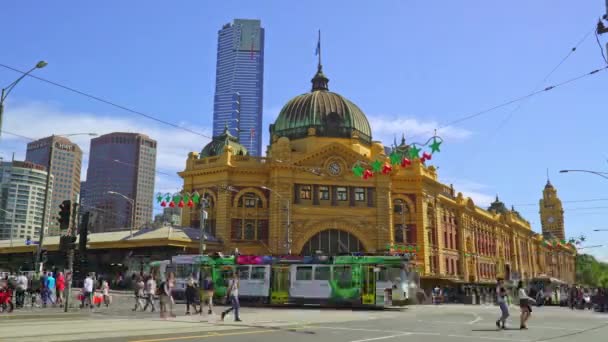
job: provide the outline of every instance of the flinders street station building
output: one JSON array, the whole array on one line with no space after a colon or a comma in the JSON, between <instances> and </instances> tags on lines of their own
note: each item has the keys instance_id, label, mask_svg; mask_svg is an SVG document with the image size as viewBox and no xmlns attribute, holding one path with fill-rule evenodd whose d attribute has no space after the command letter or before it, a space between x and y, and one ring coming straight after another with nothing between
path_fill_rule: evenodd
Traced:
<instances>
[{"instance_id":1,"label":"flinders street station building","mask_svg":"<svg viewBox=\"0 0 608 342\"><path fill-rule=\"evenodd\" d=\"M481 208L450 186L439 182L436 168L416 158L406 167L396 166L387 171L363 176L352 171L357 164L368 169L376 160L390 166L389 156L381 143L372 139L373 133L365 114L358 106L343 96L329 90L329 81L319 64L310 92L294 97L284 105L274 124L270 125L270 143L265 157L250 157L245 147L227 129L204 147L200 153L190 152L184 170L178 174L183 178L183 192L198 192L202 199L197 206L182 209L182 227L199 227L203 225L208 233L221 243L218 248L226 252L238 250L240 254L284 254L309 255L321 252L330 255L346 253L409 253L423 282L491 283L499 276L511 280L545 277L569 283L574 283L576 248L564 240L563 210L555 189L549 181L544 188L540 207L543 235L532 232L529 222L497 199L489 208ZM396 149L409 149L404 140Z\"/></svg>"}]
</instances>

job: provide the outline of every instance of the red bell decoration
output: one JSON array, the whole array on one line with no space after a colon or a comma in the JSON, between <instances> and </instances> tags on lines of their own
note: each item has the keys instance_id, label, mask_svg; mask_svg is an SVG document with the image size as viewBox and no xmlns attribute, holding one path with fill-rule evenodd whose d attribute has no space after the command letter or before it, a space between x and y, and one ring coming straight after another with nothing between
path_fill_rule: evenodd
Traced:
<instances>
[{"instance_id":1,"label":"red bell decoration","mask_svg":"<svg viewBox=\"0 0 608 342\"><path fill-rule=\"evenodd\" d=\"M423 158L427 160L431 160L432 158L432 154L427 153L429 152L424 152L423 154Z\"/></svg>"},{"instance_id":2,"label":"red bell decoration","mask_svg":"<svg viewBox=\"0 0 608 342\"><path fill-rule=\"evenodd\" d=\"M172 200L169 204L169 207L174 208L175 206L175 204Z\"/></svg>"},{"instance_id":3,"label":"red bell decoration","mask_svg":"<svg viewBox=\"0 0 608 342\"><path fill-rule=\"evenodd\" d=\"M178 204L179 209L180 208L182 208L186 205L185 204L183 200L180 200Z\"/></svg>"},{"instance_id":4,"label":"red bell decoration","mask_svg":"<svg viewBox=\"0 0 608 342\"><path fill-rule=\"evenodd\" d=\"M386 175L387 174L389 174L392 170L392 166L390 164L386 164L383 166L382 173Z\"/></svg>"},{"instance_id":5,"label":"red bell decoration","mask_svg":"<svg viewBox=\"0 0 608 342\"><path fill-rule=\"evenodd\" d=\"M404 167L410 166L411 165L411 161L407 158L403 158L401 162L401 166Z\"/></svg>"},{"instance_id":6,"label":"red bell decoration","mask_svg":"<svg viewBox=\"0 0 608 342\"><path fill-rule=\"evenodd\" d=\"M423 164L426 162L426 158L423 156L418 160Z\"/></svg>"},{"instance_id":7,"label":"red bell decoration","mask_svg":"<svg viewBox=\"0 0 608 342\"><path fill-rule=\"evenodd\" d=\"M187 201L187 205L190 209L191 208L194 206L194 203L192 199L189 199L188 203Z\"/></svg>"},{"instance_id":8,"label":"red bell decoration","mask_svg":"<svg viewBox=\"0 0 608 342\"><path fill-rule=\"evenodd\" d=\"M161 204L160 202L161 207L166 207L167 205L166 201L164 200L162 200Z\"/></svg>"},{"instance_id":9,"label":"red bell decoration","mask_svg":"<svg viewBox=\"0 0 608 342\"><path fill-rule=\"evenodd\" d=\"M368 179L374 176L373 175L373 174L371 170L367 169L364 171L363 178L364 179Z\"/></svg>"}]
</instances>

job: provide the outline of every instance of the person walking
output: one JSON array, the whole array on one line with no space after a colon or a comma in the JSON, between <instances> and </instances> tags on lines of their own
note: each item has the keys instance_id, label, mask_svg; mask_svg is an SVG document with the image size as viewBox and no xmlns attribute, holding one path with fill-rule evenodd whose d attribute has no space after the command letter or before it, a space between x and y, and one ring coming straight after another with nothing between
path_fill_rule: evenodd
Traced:
<instances>
[{"instance_id":1,"label":"person walking","mask_svg":"<svg viewBox=\"0 0 608 342\"><path fill-rule=\"evenodd\" d=\"M63 307L64 303L64 299L65 281L65 277L63 273L59 272L57 276L56 282L56 286L57 302L60 306L61 307Z\"/></svg>"},{"instance_id":2,"label":"person walking","mask_svg":"<svg viewBox=\"0 0 608 342\"><path fill-rule=\"evenodd\" d=\"M197 287L195 283L194 279L192 276L188 278L187 286L185 291L186 303L186 315L190 315L190 306L192 306L195 314L199 313L199 311L197 307L196 300Z\"/></svg>"},{"instance_id":3,"label":"person walking","mask_svg":"<svg viewBox=\"0 0 608 342\"><path fill-rule=\"evenodd\" d=\"M202 297L203 297L200 304L201 306L200 311L202 315L202 308L204 304L203 304L205 301L208 307L208 314L210 315L214 312L212 311L213 307L214 285L214 284L210 274L207 274L205 278L202 283L202 289L201 291L203 295Z\"/></svg>"},{"instance_id":4,"label":"person walking","mask_svg":"<svg viewBox=\"0 0 608 342\"><path fill-rule=\"evenodd\" d=\"M52 272L48 272L45 285L47 289L48 293L48 298L52 305L55 306L56 298L56 281L54 277Z\"/></svg>"},{"instance_id":5,"label":"person walking","mask_svg":"<svg viewBox=\"0 0 608 342\"><path fill-rule=\"evenodd\" d=\"M175 314L173 312L173 307L174 301L172 295L172 291L174 286L175 276L173 273L169 273L167 279L160 287L160 317L164 319L167 317L168 312L171 317L175 317Z\"/></svg>"},{"instance_id":6,"label":"person walking","mask_svg":"<svg viewBox=\"0 0 608 342\"><path fill-rule=\"evenodd\" d=\"M16 307L19 308L23 308L25 300L25 294L27 290L28 286L28 280L26 276L25 276L23 272L20 272L20 274L16 279Z\"/></svg>"},{"instance_id":7,"label":"person walking","mask_svg":"<svg viewBox=\"0 0 608 342\"><path fill-rule=\"evenodd\" d=\"M85 279L84 282L82 292L83 292L81 300L81 308L84 308L86 304L85 304L88 300L88 304L92 310L93 308L93 302L92 298L93 294L93 280L92 275L90 272Z\"/></svg>"},{"instance_id":8,"label":"person walking","mask_svg":"<svg viewBox=\"0 0 608 342\"><path fill-rule=\"evenodd\" d=\"M517 286L518 290L519 303L521 311L520 322L520 329L527 329L526 323L530 316L532 311L530 303L535 301L533 298L529 297L524 288L522 281L519 281Z\"/></svg>"},{"instance_id":9,"label":"person walking","mask_svg":"<svg viewBox=\"0 0 608 342\"><path fill-rule=\"evenodd\" d=\"M509 312L507 302L507 291L504 286L504 282L500 277L497 281L496 292L497 302L501 311L501 316L496 322L497 328L502 329L506 329L506 321L509 316Z\"/></svg>"},{"instance_id":10,"label":"person walking","mask_svg":"<svg viewBox=\"0 0 608 342\"><path fill-rule=\"evenodd\" d=\"M142 278L138 276L135 281L135 293L134 291L135 299L135 306L132 311L137 311L138 308L144 311L144 307L143 303L144 299L144 290L145 286L144 282Z\"/></svg>"},{"instance_id":11,"label":"person walking","mask_svg":"<svg viewBox=\"0 0 608 342\"><path fill-rule=\"evenodd\" d=\"M151 307L151 312L155 312L156 311L155 304L155 297L157 289L156 281L155 281L153 276L151 274L146 281L145 296L146 302L143 310L146 311L149 304Z\"/></svg>"},{"instance_id":12,"label":"person walking","mask_svg":"<svg viewBox=\"0 0 608 342\"><path fill-rule=\"evenodd\" d=\"M226 315L230 312L234 310L235 322L240 322L241 320L239 316L239 311L240 305L238 296L239 282L239 277L238 272L235 271L233 274L233 277L230 282L227 291L227 298L229 298L231 305L231 307L221 313L221 320L223 321Z\"/></svg>"},{"instance_id":13,"label":"person walking","mask_svg":"<svg viewBox=\"0 0 608 342\"><path fill-rule=\"evenodd\" d=\"M104 278L101 283L101 290L103 298L103 301L106 307L109 307L111 301L109 293L109 285L108 281Z\"/></svg>"}]
</instances>

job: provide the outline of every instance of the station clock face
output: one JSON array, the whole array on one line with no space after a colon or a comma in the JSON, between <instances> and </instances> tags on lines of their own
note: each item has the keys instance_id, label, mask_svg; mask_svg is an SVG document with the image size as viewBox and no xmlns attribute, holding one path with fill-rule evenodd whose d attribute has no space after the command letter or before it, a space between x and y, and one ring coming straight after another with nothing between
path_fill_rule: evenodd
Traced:
<instances>
[{"instance_id":1,"label":"station clock face","mask_svg":"<svg viewBox=\"0 0 608 342\"><path fill-rule=\"evenodd\" d=\"M328 166L328 171L330 175L336 176L340 174L342 170L342 168L339 162L335 161L332 161Z\"/></svg>"},{"instance_id":2,"label":"station clock face","mask_svg":"<svg viewBox=\"0 0 608 342\"><path fill-rule=\"evenodd\" d=\"M549 224L550 223L554 223L555 220L554 219L551 215L548 219Z\"/></svg>"}]
</instances>

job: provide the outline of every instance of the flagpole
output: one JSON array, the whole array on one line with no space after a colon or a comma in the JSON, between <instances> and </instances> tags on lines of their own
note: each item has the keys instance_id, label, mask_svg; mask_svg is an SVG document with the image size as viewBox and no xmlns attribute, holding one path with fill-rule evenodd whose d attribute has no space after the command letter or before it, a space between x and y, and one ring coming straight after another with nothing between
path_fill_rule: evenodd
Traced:
<instances>
[{"instance_id":1,"label":"flagpole","mask_svg":"<svg viewBox=\"0 0 608 342\"><path fill-rule=\"evenodd\" d=\"M318 63L319 71L322 67L322 65L321 60L322 62L321 55L321 32L319 29L318 34Z\"/></svg>"}]
</instances>

